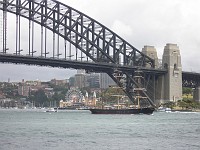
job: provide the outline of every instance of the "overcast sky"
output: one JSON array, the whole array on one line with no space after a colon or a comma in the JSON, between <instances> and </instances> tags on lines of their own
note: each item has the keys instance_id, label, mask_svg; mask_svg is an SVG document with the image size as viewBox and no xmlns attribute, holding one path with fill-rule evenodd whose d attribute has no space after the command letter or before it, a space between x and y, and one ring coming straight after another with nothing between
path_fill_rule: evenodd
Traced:
<instances>
[{"instance_id":1,"label":"overcast sky","mask_svg":"<svg viewBox=\"0 0 200 150\"><path fill-rule=\"evenodd\" d=\"M125 1L119 0L59 0L62 2L86 14L108 27L130 43L135 47L140 50L146 45L154 46L157 50L159 58L162 58L163 49L166 43L171 43L178 44L181 52L183 71L191 71L200 72L200 58L199 60L200 52L200 1L198 0L123 0ZM30 80L45 80L47 81L53 78L61 79L65 79L75 74L76 70L63 69L59 69L44 67L29 66L27 67L23 65L0 64L0 81L7 81L9 77L11 81L20 81L21 79Z\"/></svg>"}]
</instances>

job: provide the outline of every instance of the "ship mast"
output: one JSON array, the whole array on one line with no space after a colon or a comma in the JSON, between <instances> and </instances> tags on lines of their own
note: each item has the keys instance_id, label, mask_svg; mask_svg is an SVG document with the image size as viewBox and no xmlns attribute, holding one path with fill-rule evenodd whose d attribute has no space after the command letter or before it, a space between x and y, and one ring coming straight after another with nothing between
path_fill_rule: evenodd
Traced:
<instances>
[{"instance_id":1,"label":"ship mast","mask_svg":"<svg viewBox=\"0 0 200 150\"><path fill-rule=\"evenodd\" d=\"M113 96L117 97L117 109L120 109L119 105L120 106L119 104L120 98L121 96L121 98L125 96L124 95L110 95ZM118 86L118 88L119 88L119 87Z\"/></svg>"},{"instance_id":2,"label":"ship mast","mask_svg":"<svg viewBox=\"0 0 200 150\"><path fill-rule=\"evenodd\" d=\"M148 97L147 91L145 87L145 73L139 68L138 68L132 72L129 72L127 73L117 69L115 69L113 74L114 78L112 78L117 84L127 95L132 102L137 103L138 107L155 107L155 105L149 96Z\"/></svg>"},{"instance_id":3,"label":"ship mast","mask_svg":"<svg viewBox=\"0 0 200 150\"><path fill-rule=\"evenodd\" d=\"M148 99L148 97L143 94L146 89L144 87L144 77L142 75L142 71L138 70L135 71L135 76L134 74L133 78L135 81L137 85L135 85L135 87L133 89L135 94L135 98L137 102L137 107L140 108L141 108L141 101L149 100Z\"/></svg>"}]
</instances>

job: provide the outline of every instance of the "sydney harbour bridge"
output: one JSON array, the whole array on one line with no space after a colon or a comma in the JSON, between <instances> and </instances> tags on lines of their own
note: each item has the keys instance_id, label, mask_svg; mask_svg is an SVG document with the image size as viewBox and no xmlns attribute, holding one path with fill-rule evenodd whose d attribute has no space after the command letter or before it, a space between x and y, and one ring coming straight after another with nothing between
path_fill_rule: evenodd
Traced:
<instances>
[{"instance_id":1,"label":"sydney harbour bridge","mask_svg":"<svg viewBox=\"0 0 200 150\"><path fill-rule=\"evenodd\" d=\"M178 79L177 76L179 75L181 80L177 86L181 86L196 88L200 86L200 74L189 72L182 72L180 64L177 68L178 63L174 63L170 66L170 61L165 63L161 67L157 67L157 61L147 53L142 52L105 26L104 25L83 13L67 5L55 0L0 0L0 9L2 14L1 21L2 26L1 31L2 39L0 51L0 62L4 63L8 63L32 65L47 66L65 68L84 69L91 72L104 72L108 74L127 95L132 102L134 100L136 93L134 92L136 88L140 89L139 93L141 97L145 97L150 104L154 105L155 100L172 100L173 94L170 94L173 89L170 85L175 81L171 81L170 68L172 65L173 69L173 76ZM12 38L8 38L8 30L12 30L13 35ZM168 45L168 50L173 49L174 45ZM142 76L143 80L138 80L137 76ZM8 16L12 17L11 21L9 22ZM14 27L10 29L10 24Z\"/></svg>"}]
</instances>

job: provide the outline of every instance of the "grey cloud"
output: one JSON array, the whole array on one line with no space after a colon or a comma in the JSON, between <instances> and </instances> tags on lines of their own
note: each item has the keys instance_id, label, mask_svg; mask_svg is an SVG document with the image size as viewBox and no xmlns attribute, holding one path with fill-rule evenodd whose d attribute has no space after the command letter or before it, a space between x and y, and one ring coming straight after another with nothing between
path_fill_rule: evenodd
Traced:
<instances>
[{"instance_id":1,"label":"grey cloud","mask_svg":"<svg viewBox=\"0 0 200 150\"><path fill-rule=\"evenodd\" d=\"M83 12L108 27L115 30L114 24L116 28L116 21L117 23L117 33L135 47L141 50L144 45L150 45L155 46L158 52L160 59L163 52L164 47L166 43L176 43L180 47L182 58L183 69L189 71L191 70L200 72L200 62L199 57L200 53L199 49L200 45L200 28L199 30L200 22L200 9L198 8L200 5L200 0L169 0L165 1L157 0L127 0L123 1L115 0L70 0L66 1L64 0L60 0L64 3L74 8ZM52 69L47 68L38 69L38 74L34 76L35 72L28 74L24 78L33 76L35 79L37 76L45 74L42 70L51 70L46 76L52 77L55 76L61 77L64 73L60 70L52 71ZM29 70L26 72L32 72L30 68L26 66L24 70ZM1 72L1 78L6 76L6 74ZM9 70L4 69L4 72L9 73ZM124 34L124 31L131 33L129 34ZM10 65L14 68L18 68L14 65ZM14 74L14 72L11 68L12 72L9 74ZM15 75L19 74L16 70ZM3 65L0 66L2 68ZM122 29L127 28L129 29Z\"/></svg>"}]
</instances>

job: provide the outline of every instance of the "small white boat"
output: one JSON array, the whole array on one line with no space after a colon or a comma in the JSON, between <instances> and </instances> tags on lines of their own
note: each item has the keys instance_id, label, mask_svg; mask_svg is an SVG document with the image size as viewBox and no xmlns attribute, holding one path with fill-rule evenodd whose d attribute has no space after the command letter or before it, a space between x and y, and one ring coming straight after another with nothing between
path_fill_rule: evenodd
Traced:
<instances>
[{"instance_id":1,"label":"small white boat","mask_svg":"<svg viewBox=\"0 0 200 150\"><path fill-rule=\"evenodd\" d=\"M158 112L171 112L171 108L166 107L168 108L163 107L159 107L158 110Z\"/></svg>"},{"instance_id":2,"label":"small white boat","mask_svg":"<svg viewBox=\"0 0 200 150\"><path fill-rule=\"evenodd\" d=\"M158 108L158 111L161 112L165 112L166 108L165 108L161 106L161 107Z\"/></svg>"},{"instance_id":3,"label":"small white boat","mask_svg":"<svg viewBox=\"0 0 200 150\"><path fill-rule=\"evenodd\" d=\"M165 108L165 112L171 112L171 108Z\"/></svg>"},{"instance_id":4,"label":"small white boat","mask_svg":"<svg viewBox=\"0 0 200 150\"><path fill-rule=\"evenodd\" d=\"M53 108L49 108L45 111L48 112L56 112L58 111Z\"/></svg>"}]
</instances>

